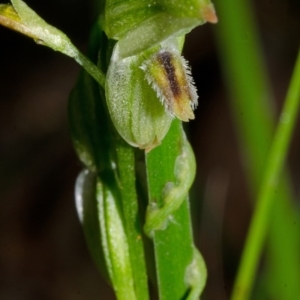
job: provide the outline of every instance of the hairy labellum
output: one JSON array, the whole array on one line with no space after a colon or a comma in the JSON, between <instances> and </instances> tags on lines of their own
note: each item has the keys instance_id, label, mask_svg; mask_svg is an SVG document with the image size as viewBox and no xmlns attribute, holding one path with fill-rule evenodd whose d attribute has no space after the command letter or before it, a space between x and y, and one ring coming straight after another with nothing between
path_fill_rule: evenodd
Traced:
<instances>
[{"instance_id":1,"label":"hairy labellum","mask_svg":"<svg viewBox=\"0 0 300 300\"><path fill-rule=\"evenodd\" d=\"M170 48L162 49L150 57L149 59L145 61L141 67L145 71L146 79L156 92L158 97L165 107L166 111L172 115L183 121L189 121L189 119L194 119L193 109L198 105L198 100L197 92L186 60L182 57L177 49L169 47Z\"/></svg>"},{"instance_id":2,"label":"hairy labellum","mask_svg":"<svg viewBox=\"0 0 300 300\"><path fill-rule=\"evenodd\" d=\"M139 67L149 54L146 51L139 55L135 55L124 59L120 56L119 47L119 43L117 43L114 49L107 74L106 87L106 99L111 118L117 130L124 140L133 146L149 151L160 144L162 140L165 136L169 129L172 121L172 117L166 113L163 106L157 97L155 92L145 80L143 71ZM156 48L150 55L157 50Z\"/></svg>"}]
</instances>

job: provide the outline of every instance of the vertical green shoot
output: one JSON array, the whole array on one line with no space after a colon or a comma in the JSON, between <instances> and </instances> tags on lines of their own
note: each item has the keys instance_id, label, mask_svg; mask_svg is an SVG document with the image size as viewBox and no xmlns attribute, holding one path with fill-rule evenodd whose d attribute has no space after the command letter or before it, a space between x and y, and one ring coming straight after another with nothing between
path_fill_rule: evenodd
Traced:
<instances>
[{"instance_id":1,"label":"vertical green shoot","mask_svg":"<svg viewBox=\"0 0 300 300\"><path fill-rule=\"evenodd\" d=\"M241 299L248 299L253 283L266 236L270 221L270 215L272 210L273 202L277 200L275 196L277 191L278 184L286 156L287 156L288 148L298 113L300 101L300 51L299 51L297 60L283 108L275 134L268 159L266 168L258 198L246 242L238 274L233 293L232 299L236 300Z\"/></svg>"},{"instance_id":2,"label":"vertical green shoot","mask_svg":"<svg viewBox=\"0 0 300 300\"><path fill-rule=\"evenodd\" d=\"M249 1L245 0L237 1L228 0L215 2L219 17L219 22L216 33L225 76L231 95L231 106L244 156L247 173L253 191L253 195L257 195L260 187L272 139L274 126L272 98L260 48L258 35ZM270 233L270 242L268 250L272 255L267 256L268 262L282 251L282 244L289 258L284 265L279 260L273 259L271 267L267 265L267 271L271 268L272 272L266 273L267 277L275 279L279 283L272 286L273 293L280 299L294 299L298 297L297 289L300 278L299 270L293 267L297 264L298 259L299 239L298 231L293 224L297 217L292 206L292 196L286 175L278 184L273 213L275 217L271 220ZM278 227L289 234L281 234L281 243L277 241L278 236L277 231ZM283 286L282 282L289 282L288 286ZM235 299L245 299L241 297Z\"/></svg>"}]
</instances>

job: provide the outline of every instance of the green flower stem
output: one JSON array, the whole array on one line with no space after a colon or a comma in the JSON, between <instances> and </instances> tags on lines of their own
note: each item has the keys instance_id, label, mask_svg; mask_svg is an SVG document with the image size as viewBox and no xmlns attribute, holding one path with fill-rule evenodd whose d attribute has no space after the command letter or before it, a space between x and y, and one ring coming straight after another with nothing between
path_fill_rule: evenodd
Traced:
<instances>
[{"instance_id":1,"label":"green flower stem","mask_svg":"<svg viewBox=\"0 0 300 300\"><path fill-rule=\"evenodd\" d=\"M300 102L300 51L299 51L296 64L286 98L285 102L275 134L268 159L264 177L253 217L247 238L233 294L232 299L236 300L241 299L248 299L253 283L259 260L263 247L270 221L270 215L273 202L276 200L275 195L282 169L288 150L293 129L295 124Z\"/></svg>"},{"instance_id":2,"label":"green flower stem","mask_svg":"<svg viewBox=\"0 0 300 300\"><path fill-rule=\"evenodd\" d=\"M179 208L171 211L166 220L166 215L162 215L157 229L156 222L149 227L149 219L146 223L148 234L150 231L153 238L156 265L156 271L158 286L160 300L198 299L206 280L206 272L203 260L200 262L199 257L200 253L195 254L194 250L189 207L187 189L182 185L185 195ZM146 160L149 197L149 207L148 212L151 218L152 208L165 210L165 205L171 205L165 202L166 183L174 183L180 186L181 179L176 178L177 172L175 167L177 158L182 155L182 150L186 141L181 124L178 120L174 120L170 130L160 146L157 147L146 154ZM193 154L187 152L189 161L194 161ZM189 162L186 167L190 166L191 162ZM193 173L194 165L190 172ZM182 171L185 168L178 168ZM149 216L146 214L146 221ZM174 197L175 202L178 200Z\"/></svg>"},{"instance_id":3,"label":"green flower stem","mask_svg":"<svg viewBox=\"0 0 300 300\"><path fill-rule=\"evenodd\" d=\"M105 81L106 79L104 73L101 72L97 66L92 63L88 58L79 51L77 50L75 46L73 47L76 49L75 56L73 57L76 61L78 63L97 81L99 85L103 88L105 87Z\"/></svg>"},{"instance_id":4,"label":"green flower stem","mask_svg":"<svg viewBox=\"0 0 300 300\"><path fill-rule=\"evenodd\" d=\"M124 225L128 241L131 265L135 288L135 292L138 300L148 300L149 296L147 278L145 259L143 248L142 229L139 217L138 208L138 204L135 183L134 149L126 143L119 137L116 137L117 141L116 148L118 163L119 182L122 199L123 212L124 216ZM125 299L132 300L129 297Z\"/></svg>"}]
</instances>

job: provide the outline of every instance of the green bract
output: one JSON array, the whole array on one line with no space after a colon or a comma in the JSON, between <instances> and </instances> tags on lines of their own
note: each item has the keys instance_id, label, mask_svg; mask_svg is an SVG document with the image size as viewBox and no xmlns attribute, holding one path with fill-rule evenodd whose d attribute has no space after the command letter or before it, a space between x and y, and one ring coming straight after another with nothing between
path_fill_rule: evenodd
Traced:
<instances>
[{"instance_id":1,"label":"green bract","mask_svg":"<svg viewBox=\"0 0 300 300\"><path fill-rule=\"evenodd\" d=\"M108 37L114 39L119 40L119 55L123 57L131 56L157 44L172 36L175 37L185 34L195 27L207 21L212 22L216 22L216 18L213 6L209 0L187 0L183 1L169 0L126 0L122 1L116 0L106 0L101 18L102 26Z\"/></svg>"}]
</instances>

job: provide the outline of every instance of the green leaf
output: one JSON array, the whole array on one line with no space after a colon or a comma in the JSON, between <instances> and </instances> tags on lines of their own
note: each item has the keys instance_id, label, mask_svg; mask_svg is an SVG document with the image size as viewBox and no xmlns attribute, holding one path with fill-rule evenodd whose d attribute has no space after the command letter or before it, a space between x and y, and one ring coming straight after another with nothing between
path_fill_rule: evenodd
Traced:
<instances>
[{"instance_id":1,"label":"green leaf","mask_svg":"<svg viewBox=\"0 0 300 300\"><path fill-rule=\"evenodd\" d=\"M179 208L175 207L172 213L162 219L165 226L153 229L152 233L154 246L159 296L161 300L178 299L197 299L202 291L206 280L206 272L204 264L200 254L195 255L195 251L191 228L191 223L187 191L186 187L182 187L187 192ZM146 159L148 183L149 195L149 209L151 213L152 208L159 209L169 204L164 201L166 186L168 190L169 183L178 183L175 167L176 161L182 154L183 147L186 142L181 124L178 120L174 120L170 130L161 145L152 150L150 153L146 154ZM193 161L194 157L189 153L188 159ZM191 169L191 175L193 178L193 172Z\"/></svg>"}]
</instances>

